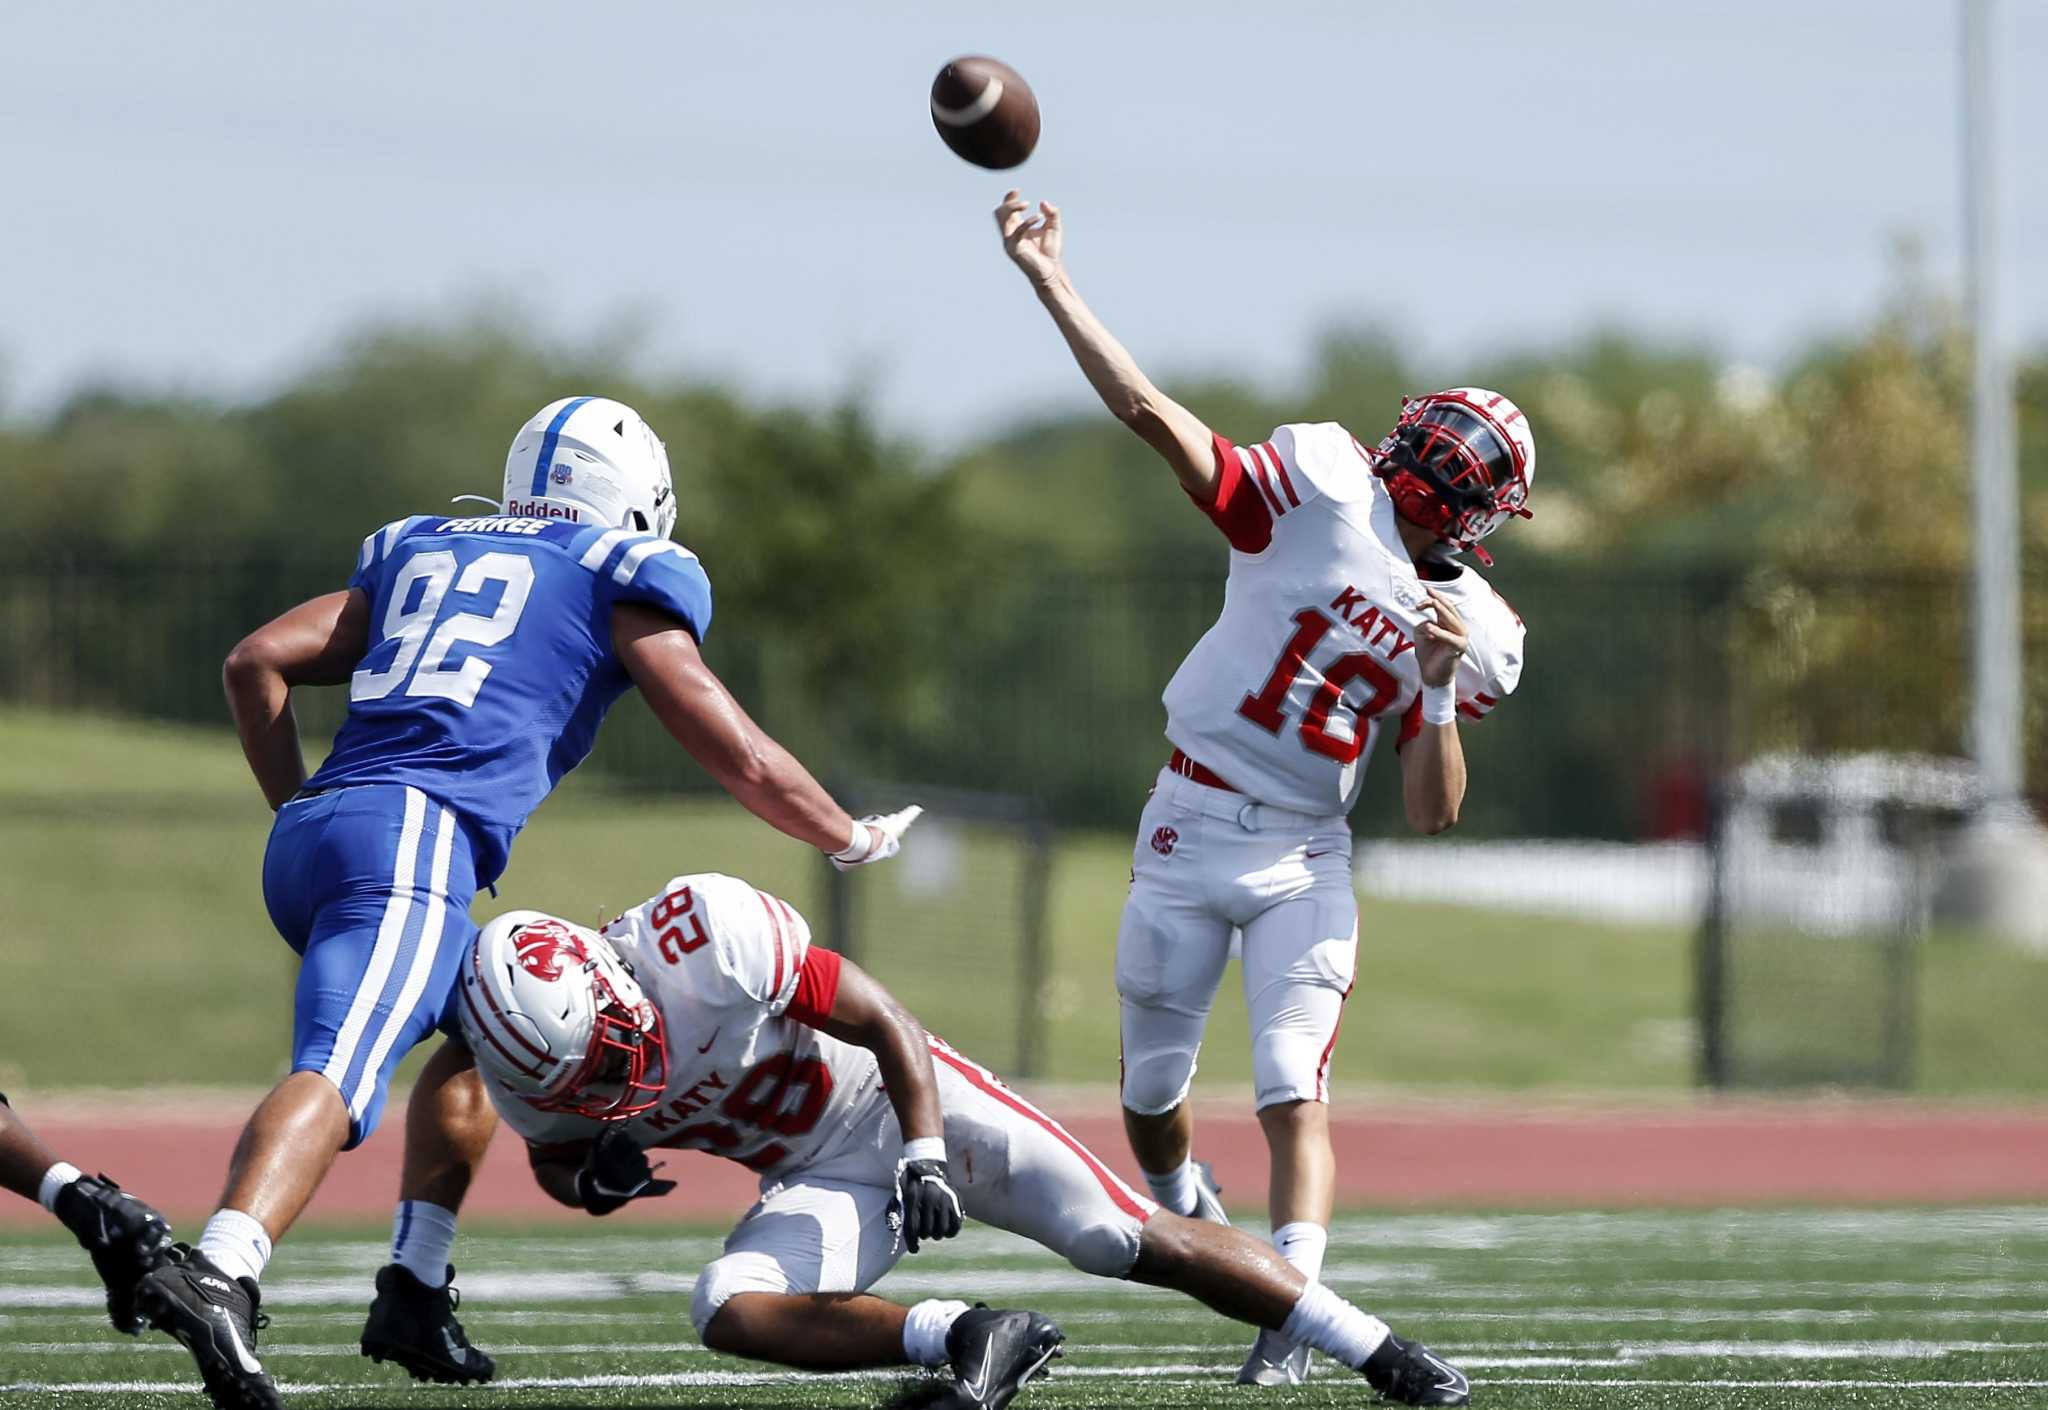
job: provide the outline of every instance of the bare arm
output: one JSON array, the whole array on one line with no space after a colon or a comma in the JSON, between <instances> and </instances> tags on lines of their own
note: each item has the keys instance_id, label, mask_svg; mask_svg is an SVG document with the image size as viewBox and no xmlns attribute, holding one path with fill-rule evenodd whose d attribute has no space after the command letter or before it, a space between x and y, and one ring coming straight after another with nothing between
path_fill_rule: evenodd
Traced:
<instances>
[{"instance_id":1,"label":"bare arm","mask_svg":"<svg viewBox=\"0 0 2048 1410\"><path fill-rule=\"evenodd\" d=\"M1467 785L1466 768L1454 712L1450 723L1422 723L1420 734L1401 751L1404 811L1413 830L1431 836L1456 825ZM1433 590L1426 590L1435 610L1435 621L1424 621L1416 654L1425 689L1454 689L1455 672L1469 641L1466 626L1450 602Z\"/></svg>"},{"instance_id":2,"label":"bare arm","mask_svg":"<svg viewBox=\"0 0 2048 1410\"><path fill-rule=\"evenodd\" d=\"M831 854L847 848L855 833L854 822L797 760L772 739L748 715L702 659L693 636L674 616L638 604L622 603L613 608L612 629L615 648L623 665L671 736L745 808L788 835Z\"/></svg>"},{"instance_id":3,"label":"bare arm","mask_svg":"<svg viewBox=\"0 0 2048 1410\"><path fill-rule=\"evenodd\" d=\"M1067 274L1062 258L1063 234L1059 208L1041 201L1038 218L1031 217L1028 204L1012 189L994 213L1008 253L1023 272L1067 342L1081 370L1109 410L1165 459L1189 494L1204 506L1215 501L1217 475L1211 430L1198 417L1160 391L1081 298Z\"/></svg>"},{"instance_id":4,"label":"bare arm","mask_svg":"<svg viewBox=\"0 0 2048 1410\"><path fill-rule=\"evenodd\" d=\"M829 1035L873 1052L905 1142L926 1137L943 1137L943 1122L935 1072L924 1028L891 993L851 962L841 959L837 993L830 1014L816 1027Z\"/></svg>"},{"instance_id":5,"label":"bare arm","mask_svg":"<svg viewBox=\"0 0 2048 1410\"><path fill-rule=\"evenodd\" d=\"M593 1142L581 1142L528 1145L529 1164L538 1184L549 1197L562 1204L574 1208L583 1208L583 1201L577 1189L577 1177L590 1153Z\"/></svg>"},{"instance_id":6,"label":"bare arm","mask_svg":"<svg viewBox=\"0 0 2048 1410\"><path fill-rule=\"evenodd\" d=\"M306 774L290 689L300 685L333 685L347 682L367 649L368 601L362 592L352 589L325 595L295 607L242 640L226 658L222 681L244 755L273 811L290 799L305 782Z\"/></svg>"}]
</instances>

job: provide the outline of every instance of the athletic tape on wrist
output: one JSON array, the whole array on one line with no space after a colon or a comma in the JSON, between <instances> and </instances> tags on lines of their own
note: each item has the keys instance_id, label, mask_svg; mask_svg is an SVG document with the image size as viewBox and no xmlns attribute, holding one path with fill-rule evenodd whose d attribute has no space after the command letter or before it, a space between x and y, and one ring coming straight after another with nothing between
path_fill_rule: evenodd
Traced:
<instances>
[{"instance_id":1,"label":"athletic tape on wrist","mask_svg":"<svg viewBox=\"0 0 2048 1410\"><path fill-rule=\"evenodd\" d=\"M943 1137L924 1137L906 1141L903 1148L903 1159L907 1161L934 1160L943 1162L948 1157Z\"/></svg>"},{"instance_id":2,"label":"athletic tape on wrist","mask_svg":"<svg viewBox=\"0 0 2048 1410\"><path fill-rule=\"evenodd\" d=\"M1456 694L1455 683L1442 686L1424 686L1421 695L1422 717L1424 723L1438 726L1452 724L1456 718Z\"/></svg>"}]
</instances>

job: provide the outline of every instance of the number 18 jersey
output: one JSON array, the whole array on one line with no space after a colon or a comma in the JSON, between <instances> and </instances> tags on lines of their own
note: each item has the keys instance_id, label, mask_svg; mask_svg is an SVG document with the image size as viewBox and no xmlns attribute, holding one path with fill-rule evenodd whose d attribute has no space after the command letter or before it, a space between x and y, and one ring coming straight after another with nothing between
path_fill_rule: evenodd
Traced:
<instances>
[{"instance_id":1,"label":"number 18 jersey","mask_svg":"<svg viewBox=\"0 0 2048 1410\"><path fill-rule=\"evenodd\" d=\"M350 682L349 711L325 763L307 783L312 790L363 784L405 784L454 809L470 833L480 887L502 874L513 838L559 779L587 756L605 714L632 682L612 649L611 609L620 602L641 602L674 616L701 642L711 617L710 585L694 554L671 541L647 533L513 517L410 518L385 526L365 541L349 584L369 602L368 648Z\"/></svg>"},{"instance_id":2,"label":"number 18 jersey","mask_svg":"<svg viewBox=\"0 0 2048 1410\"><path fill-rule=\"evenodd\" d=\"M1420 728L1420 676L1415 657L1427 606L1423 583L1398 533L1394 504L1356 441L1337 423L1283 425L1263 444L1245 448L1216 438L1219 479L1216 500L1206 509L1233 547L1222 614L1180 666L1164 692L1168 738L1181 751L1253 800L1320 816L1347 813L1357 799L1364 770L1381 736L1392 731L1398 748ZM1513 689L1521 676L1524 628L1514 611L1472 569L1460 567L1452 577L1427 584L1454 603L1470 630L1470 644L1455 678L1460 715L1480 719Z\"/></svg>"}]
</instances>

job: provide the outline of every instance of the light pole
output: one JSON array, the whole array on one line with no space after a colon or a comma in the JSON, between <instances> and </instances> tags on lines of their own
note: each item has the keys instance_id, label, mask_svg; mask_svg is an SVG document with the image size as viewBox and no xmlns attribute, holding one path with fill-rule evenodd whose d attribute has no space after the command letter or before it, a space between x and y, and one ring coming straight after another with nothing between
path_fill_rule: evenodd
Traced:
<instances>
[{"instance_id":1,"label":"light pole","mask_svg":"<svg viewBox=\"0 0 2048 1410\"><path fill-rule=\"evenodd\" d=\"M1964 215L1968 301L1973 360L1971 455L1973 475L1973 698L1971 746L1992 811L2006 814L2018 807L2024 787L2020 529L2003 208L1993 45L1997 0L1961 0Z\"/></svg>"}]
</instances>

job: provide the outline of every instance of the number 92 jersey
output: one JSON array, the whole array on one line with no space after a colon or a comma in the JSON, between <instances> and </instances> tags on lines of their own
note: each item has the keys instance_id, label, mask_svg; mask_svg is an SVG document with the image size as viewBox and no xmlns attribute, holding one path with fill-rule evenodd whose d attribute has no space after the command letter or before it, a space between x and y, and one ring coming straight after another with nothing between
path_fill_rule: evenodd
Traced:
<instances>
[{"instance_id":1,"label":"number 92 jersey","mask_svg":"<svg viewBox=\"0 0 2048 1410\"><path fill-rule=\"evenodd\" d=\"M440 518L415 516L386 526L365 540L349 585L369 599L368 647L351 679L348 715L309 790L365 784L407 784L456 810L471 833L479 887L494 882L504 869L512 839L557 781L588 754L606 712L632 682L612 649L611 611L617 603L641 602L672 615L701 642L711 619L711 587L694 554L665 538L638 532L514 517Z\"/></svg>"},{"instance_id":2,"label":"number 92 jersey","mask_svg":"<svg viewBox=\"0 0 2048 1410\"><path fill-rule=\"evenodd\" d=\"M1206 511L1233 546L1222 614L1177 670L1164 693L1170 742L1255 801L1320 816L1349 812L1375 743L1392 730L1398 747L1420 730L1420 676L1415 653L1428 612L1423 583L1399 535L1393 503L1361 447L1340 424L1283 425L1258 447L1238 447L1217 436L1218 492ZM1469 627L1470 644L1455 677L1459 714L1480 719L1514 688L1521 674L1524 632L1522 621L1475 571L1459 565L1454 576L1427 584L1452 602Z\"/></svg>"}]
</instances>

